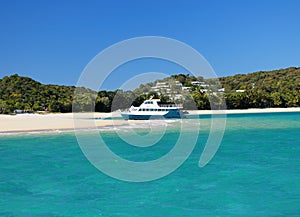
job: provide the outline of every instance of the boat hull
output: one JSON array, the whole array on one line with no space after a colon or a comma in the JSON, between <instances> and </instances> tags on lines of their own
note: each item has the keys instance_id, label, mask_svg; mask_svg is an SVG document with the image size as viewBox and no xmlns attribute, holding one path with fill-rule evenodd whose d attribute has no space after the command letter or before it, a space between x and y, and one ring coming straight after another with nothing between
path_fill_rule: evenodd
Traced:
<instances>
[{"instance_id":1,"label":"boat hull","mask_svg":"<svg viewBox=\"0 0 300 217\"><path fill-rule=\"evenodd\" d=\"M156 115L145 114L141 114L123 113L121 114L124 119L133 120L141 120L158 119L177 119L186 118L186 117L182 112L178 111L173 111L175 112L169 112L166 114L162 115L154 114Z\"/></svg>"}]
</instances>

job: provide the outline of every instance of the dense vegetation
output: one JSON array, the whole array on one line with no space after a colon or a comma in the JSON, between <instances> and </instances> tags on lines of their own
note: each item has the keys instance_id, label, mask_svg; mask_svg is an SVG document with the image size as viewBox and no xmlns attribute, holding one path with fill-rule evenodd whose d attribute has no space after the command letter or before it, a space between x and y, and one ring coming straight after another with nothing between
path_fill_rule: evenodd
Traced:
<instances>
[{"instance_id":1,"label":"dense vegetation","mask_svg":"<svg viewBox=\"0 0 300 217\"><path fill-rule=\"evenodd\" d=\"M228 108L255 108L278 107L300 107L300 68L290 67L291 68L262 72L257 72L249 74L241 74L220 78L220 82L226 91L225 97ZM235 92L237 90L246 90L242 93Z\"/></svg>"},{"instance_id":2,"label":"dense vegetation","mask_svg":"<svg viewBox=\"0 0 300 217\"><path fill-rule=\"evenodd\" d=\"M232 109L279 107L296 107L300 106L300 68L291 67L285 69L247 74L241 74L219 78L220 86L216 79L205 79L188 75L173 75L160 81L169 83L172 90L179 92L183 97L174 101L178 103L183 103L186 109L208 109L213 105L222 105L222 98L226 99L227 108ZM11 113L16 109L32 111L71 112L72 108L76 111L96 111L109 112L113 110L128 108L131 104L136 105L140 104L151 95L159 96L163 102L171 102L170 97L163 91L159 95L150 88L156 83L141 84L140 87L133 91L124 91L120 90L112 91L103 91L97 92L84 88L76 88L72 86L45 85L26 77L16 75L3 77L0 81L0 113ZM201 81L211 86L210 91L204 92L202 86L196 86L192 85L191 81ZM190 91L181 91L181 86L179 89L178 83L186 87L190 87ZM221 87L224 87L226 91L221 93L216 90ZM245 92L236 92L236 90L242 90ZM213 86L216 87L214 92Z\"/></svg>"},{"instance_id":3,"label":"dense vegetation","mask_svg":"<svg viewBox=\"0 0 300 217\"><path fill-rule=\"evenodd\" d=\"M9 113L16 109L25 110L31 110L36 111L48 109L49 111L53 111L66 112L70 111L72 106L72 95L74 91L75 87L66 86L50 85L44 85L29 78L25 77L21 77L16 74L15 75L3 77L0 81L0 113Z\"/></svg>"},{"instance_id":4,"label":"dense vegetation","mask_svg":"<svg viewBox=\"0 0 300 217\"><path fill-rule=\"evenodd\" d=\"M5 114L12 113L14 110L31 111L67 112L78 111L78 112L85 111L109 112L112 110L129 108L133 102L134 105L138 105L152 94L157 94L155 93L137 95L132 91L128 91L124 92L120 90L112 91L104 91L96 92L86 88L71 86L47 85L42 84L30 78L20 76L16 74L10 76L6 76L0 79L0 113Z\"/></svg>"}]
</instances>

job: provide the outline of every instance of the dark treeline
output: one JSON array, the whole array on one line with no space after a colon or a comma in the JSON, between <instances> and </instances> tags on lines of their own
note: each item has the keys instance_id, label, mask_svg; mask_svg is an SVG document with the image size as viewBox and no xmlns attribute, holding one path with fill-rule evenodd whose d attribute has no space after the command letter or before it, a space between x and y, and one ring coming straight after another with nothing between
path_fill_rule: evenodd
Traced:
<instances>
[{"instance_id":1,"label":"dark treeline","mask_svg":"<svg viewBox=\"0 0 300 217\"><path fill-rule=\"evenodd\" d=\"M124 109L130 107L132 104L136 106L141 104L144 100L149 98L151 94L158 97L157 93L151 92L153 93L138 95L132 91L128 91L124 92L120 90L112 91L102 91L98 92L85 88L77 88L74 86L70 86L48 85L42 84L30 78L21 76L15 74L11 76L6 76L0 79L0 114L9 114L16 110L29 111L40 111L59 112L63 113L75 111L80 112L86 111L109 112L119 109ZM163 95L160 99L164 100Z\"/></svg>"},{"instance_id":2,"label":"dark treeline","mask_svg":"<svg viewBox=\"0 0 300 217\"><path fill-rule=\"evenodd\" d=\"M26 77L15 75L3 77L0 81L0 113L5 114L11 113L16 110L60 112L84 111L109 112L114 110L127 108L133 105L138 106L146 99L153 95L160 98L163 103L167 103L174 102L164 93L151 92L151 86L155 83L142 84L135 91L124 91L120 90L112 91L103 91L97 92L84 88L77 88L73 86L45 85ZM173 100L178 103L183 103L185 109L210 109L212 103L215 104L222 98L226 99L227 109L265 108L270 107L300 107L300 68L291 67L289 68L264 72L257 72L249 74L241 74L219 78L220 86L225 88L225 92L214 94L210 92L203 92L203 86L192 86L191 81L200 81L212 85L217 82L213 79L205 79L188 75L174 75L162 81L169 81L172 79L178 81L184 86L192 87L188 92L182 92L182 100ZM235 92L240 89L244 92Z\"/></svg>"}]
</instances>

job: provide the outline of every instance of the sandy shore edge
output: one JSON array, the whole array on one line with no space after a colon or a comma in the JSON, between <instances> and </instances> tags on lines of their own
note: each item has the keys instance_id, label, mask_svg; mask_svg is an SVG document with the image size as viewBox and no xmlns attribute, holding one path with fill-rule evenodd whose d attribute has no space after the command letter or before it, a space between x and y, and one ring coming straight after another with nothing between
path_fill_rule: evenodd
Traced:
<instances>
[{"instance_id":1,"label":"sandy shore edge","mask_svg":"<svg viewBox=\"0 0 300 217\"><path fill-rule=\"evenodd\" d=\"M191 114L200 114L198 115L205 114L215 114L219 113L232 114L249 114L254 113L252 114L259 113L273 113L292 112L300 112L300 107L292 107L290 108L267 108L259 109L255 108L251 109L241 109L223 110L192 110L188 111L190 115Z\"/></svg>"},{"instance_id":2,"label":"sandy shore edge","mask_svg":"<svg viewBox=\"0 0 300 217\"><path fill-rule=\"evenodd\" d=\"M120 117L120 114L116 113L68 113L64 114L29 114L7 115L0 115L0 134L8 134L27 132L43 132L68 131L74 131L74 129L90 129L113 128L118 126L135 124L144 123L144 121L134 121L118 120L104 119L111 117ZM199 110L187 111L191 115L200 115L219 114L217 113L226 114L244 114L265 113L288 112L300 112L300 107L295 108L276 108L256 109L234 110L218 110L220 111L212 110Z\"/></svg>"},{"instance_id":3,"label":"sandy shore edge","mask_svg":"<svg viewBox=\"0 0 300 217\"><path fill-rule=\"evenodd\" d=\"M118 126L131 124L131 121L121 120L108 120L103 118L111 117L111 113L81 113L75 114L71 113L59 114L52 114L29 114L7 115L0 115L0 134L17 134L25 132L44 132L67 131L81 130L108 128L108 127L112 128Z\"/></svg>"}]
</instances>

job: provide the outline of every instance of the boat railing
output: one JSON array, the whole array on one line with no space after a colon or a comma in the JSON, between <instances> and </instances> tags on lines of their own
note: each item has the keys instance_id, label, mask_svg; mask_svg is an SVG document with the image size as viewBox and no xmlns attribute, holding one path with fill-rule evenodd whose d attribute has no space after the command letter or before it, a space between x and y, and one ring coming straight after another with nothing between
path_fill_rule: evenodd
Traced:
<instances>
[{"instance_id":1,"label":"boat railing","mask_svg":"<svg viewBox=\"0 0 300 217\"><path fill-rule=\"evenodd\" d=\"M160 107L173 107L182 108L183 107L182 104L159 104Z\"/></svg>"}]
</instances>

